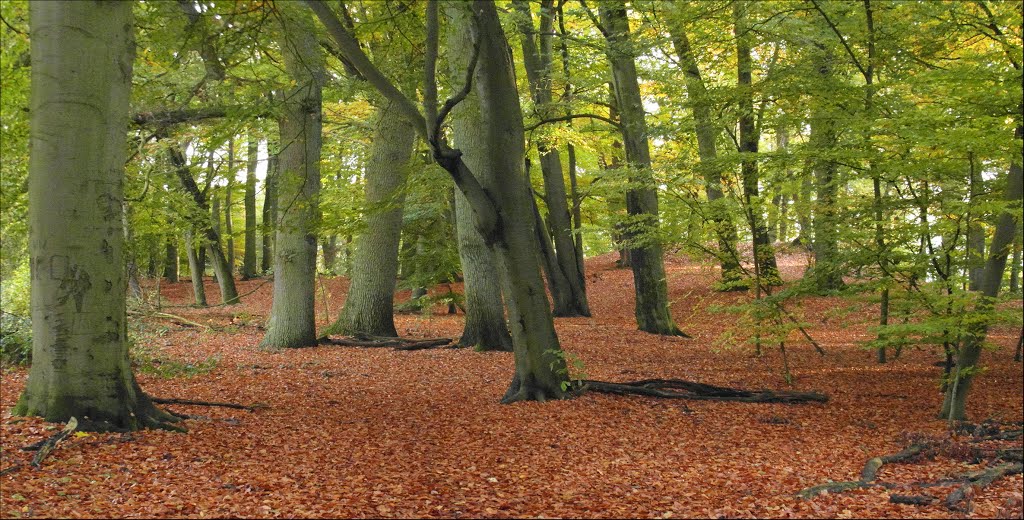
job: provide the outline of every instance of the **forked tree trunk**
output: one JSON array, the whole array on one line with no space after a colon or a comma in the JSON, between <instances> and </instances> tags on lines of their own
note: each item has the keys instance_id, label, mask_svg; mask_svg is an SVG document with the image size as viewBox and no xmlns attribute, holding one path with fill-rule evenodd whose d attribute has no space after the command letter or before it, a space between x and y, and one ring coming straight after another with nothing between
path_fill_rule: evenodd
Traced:
<instances>
[{"instance_id":1,"label":"forked tree trunk","mask_svg":"<svg viewBox=\"0 0 1024 520\"><path fill-rule=\"evenodd\" d=\"M366 230L358 237L354 254L350 288L343 307L336 320L324 333L329 334L341 333L393 337L398 335L394 323L394 297L398 268L398 253L401 234L405 193L404 186L408 177L415 134L415 130L393 102L384 100L378 112L371 154L366 166L365 196L367 211L364 217Z\"/></svg>"},{"instance_id":2,"label":"forked tree trunk","mask_svg":"<svg viewBox=\"0 0 1024 520\"><path fill-rule=\"evenodd\" d=\"M30 234L33 359L25 389L13 411L16 415L39 416L50 422L65 422L76 416L80 428L94 430L132 430L148 427L166 427L177 419L155 407L136 382L129 361L126 317L124 243L122 212L124 170L133 52L131 3L39 2L30 4L31 54L29 219Z\"/></svg>"},{"instance_id":3,"label":"forked tree trunk","mask_svg":"<svg viewBox=\"0 0 1024 520\"><path fill-rule=\"evenodd\" d=\"M319 168L322 134L322 104L321 91L325 76L322 53L315 37L308 13L297 6L284 5L281 18L286 34L280 40L286 68L296 85L283 104L282 116L279 122L281 145L277 183L277 208L273 301L266 334L260 344L261 348L291 348L316 345L315 314L315 285L317 245L316 224L319 219L318 200L320 188L320 172Z\"/></svg>"},{"instance_id":4,"label":"forked tree trunk","mask_svg":"<svg viewBox=\"0 0 1024 520\"><path fill-rule=\"evenodd\" d=\"M601 18L607 32L608 47L606 53L611 64L627 162L630 167L632 187L626 192L626 204L631 223L627 238L630 245L629 254L633 272L636 301L635 312L638 328L643 331L665 335L684 335L675 324L668 307L668 290L661 243L658 234L658 201L654 183L646 124L634 59L629 50L632 46L626 10L623 1L602 3L600 10Z\"/></svg>"},{"instance_id":5,"label":"forked tree trunk","mask_svg":"<svg viewBox=\"0 0 1024 520\"><path fill-rule=\"evenodd\" d=\"M472 48L471 31L474 15L480 44L479 59L473 78L474 92L456 109L464 112L455 120L456 138L463 137L459 145L465 147L465 164L473 173L493 202L499 222L496 235L484 235L500 262L502 289L508 305L508 321L515 357L515 374L502 402L561 398L567 395L562 385L566 379L564 360L556 354L560 349L538 262L539 254L530 202L523 169L525 148L522 116L508 44L499 22L494 2L476 2L472 4L445 4L454 29L449 40L449 54L453 71L465 71ZM472 126L474 113L480 124ZM477 139L465 139L474 134Z\"/></svg>"},{"instance_id":6,"label":"forked tree trunk","mask_svg":"<svg viewBox=\"0 0 1024 520\"><path fill-rule=\"evenodd\" d=\"M547 228L537 235L550 246L551 240L547 238L549 231L554 243L553 259L548 280L554 302L554 316L591 316L585 289L585 278L572 236L573 229L570 214L560 155L558 150L540 141L537 146L544 184L544 198L548 211ZM541 0L539 30L535 29L529 5L523 0L517 0L512 3L518 14L517 21L529 86L534 101L541 118L554 116L551 76L554 9L553 0Z\"/></svg>"}]
</instances>

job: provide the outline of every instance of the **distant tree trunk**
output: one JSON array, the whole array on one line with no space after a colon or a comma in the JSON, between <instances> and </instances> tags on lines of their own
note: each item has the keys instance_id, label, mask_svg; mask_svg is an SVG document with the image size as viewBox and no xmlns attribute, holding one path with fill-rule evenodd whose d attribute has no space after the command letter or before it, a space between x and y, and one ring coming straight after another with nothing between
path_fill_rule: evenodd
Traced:
<instances>
[{"instance_id":1,"label":"distant tree trunk","mask_svg":"<svg viewBox=\"0 0 1024 520\"><path fill-rule=\"evenodd\" d=\"M232 211L232 194L236 173L234 167L234 138L230 137L228 145L228 165L226 175L227 182L226 182L224 202L224 216L226 243L226 256L230 273L234 274L235 260L233 228L231 215Z\"/></svg>"},{"instance_id":2,"label":"distant tree trunk","mask_svg":"<svg viewBox=\"0 0 1024 520\"><path fill-rule=\"evenodd\" d=\"M582 198L579 192L577 174L577 160L574 146L571 142L566 144L567 162L568 175L570 180L570 198L572 205L571 209L575 254L578 272L585 274L584 257L584 245L582 231ZM564 23L563 3L559 2L556 7L559 23L559 33L560 53L565 84L562 96L559 102L567 106L571 103L573 96L570 59L569 58L567 33ZM571 127L573 122L569 120L566 124ZM571 109L567 108L566 112L571 114Z\"/></svg>"},{"instance_id":3,"label":"distant tree trunk","mask_svg":"<svg viewBox=\"0 0 1024 520\"><path fill-rule=\"evenodd\" d=\"M398 335L394 323L394 297L398 268L398 256L401 233L405 195L404 187L408 177L410 162L416 131L394 103L384 100L378 112L371 153L366 165L365 197L367 212L364 216L365 230L358 238L354 254L350 288L343 307L334 323L324 333L364 334L393 337Z\"/></svg>"},{"instance_id":4,"label":"distant tree trunk","mask_svg":"<svg viewBox=\"0 0 1024 520\"><path fill-rule=\"evenodd\" d=\"M271 271L274 252L274 239L276 214L277 184L279 157L277 148L271 150L268 142L268 165L267 172L264 182L264 204L262 210L262 222L261 229L262 233L261 262L260 268L262 273L267 273Z\"/></svg>"},{"instance_id":5,"label":"distant tree trunk","mask_svg":"<svg viewBox=\"0 0 1024 520\"><path fill-rule=\"evenodd\" d=\"M239 302L237 291L232 274L220 245L221 241L219 233L215 230L211 221L207 221L198 224L206 238L206 248L212 262L217 278L223 303L233 304ZM184 154L176 145L167 149L172 164L179 180L186 193L190 194L203 215L210 215L205 196L198 188L187 164ZM215 211L212 215L219 215Z\"/></svg>"},{"instance_id":6,"label":"distant tree trunk","mask_svg":"<svg viewBox=\"0 0 1024 520\"><path fill-rule=\"evenodd\" d=\"M320 244L321 248L325 271L329 274L333 275L336 274L336 268L338 252L337 236L333 234L329 237L321 240Z\"/></svg>"},{"instance_id":7,"label":"distant tree trunk","mask_svg":"<svg viewBox=\"0 0 1024 520\"><path fill-rule=\"evenodd\" d=\"M840 181L837 177L838 173L838 165L832 157L837 145L838 136L837 123L837 111L831 105L834 101L823 98L818 100L818 107L811 118L811 128L810 145L815 154L811 161L814 174L817 194L817 202L814 206L814 248L814 265L809 274L817 292L827 292L841 289L844 285L840 263L838 243L838 212L837 198ZM828 49L821 48L816 50L818 71L822 81L830 85L835 82L833 69L835 58Z\"/></svg>"},{"instance_id":8,"label":"distant tree trunk","mask_svg":"<svg viewBox=\"0 0 1024 520\"><path fill-rule=\"evenodd\" d=\"M244 280L253 279L257 274L256 205L256 170L258 162L258 140L250 134L247 147L246 179L244 201L245 222L244 253L241 275Z\"/></svg>"},{"instance_id":9,"label":"distant tree trunk","mask_svg":"<svg viewBox=\"0 0 1024 520\"><path fill-rule=\"evenodd\" d=\"M1022 253L1022 235L1019 229L1012 245L1013 246L1012 261L1010 279L1010 292L1016 294L1021 292L1021 285L1020 280Z\"/></svg>"},{"instance_id":10,"label":"distant tree trunk","mask_svg":"<svg viewBox=\"0 0 1024 520\"><path fill-rule=\"evenodd\" d=\"M752 69L751 47L747 14L748 2L744 0L736 0L733 4L734 32L736 39L739 100L739 150L742 156L741 171L744 201L748 223L753 236L753 245L755 260L758 265L758 274L762 284L774 285L781 284L774 249L771 243L763 213L759 190L759 175L757 159L759 148L760 131L757 127L753 104Z\"/></svg>"},{"instance_id":11,"label":"distant tree trunk","mask_svg":"<svg viewBox=\"0 0 1024 520\"><path fill-rule=\"evenodd\" d=\"M285 99L279 123L281 146L277 193L276 249L274 267L274 296L266 334L260 344L261 348L292 348L316 345L315 314L316 224L319 219L318 200L320 188L320 157L322 137L322 102L321 91L325 76L323 57L307 11L298 6L285 5L280 19L284 27L284 35L280 41L286 68L296 85Z\"/></svg>"},{"instance_id":12,"label":"distant tree trunk","mask_svg":"<svg viewBox=\"0 0 1024 520\"><path fill-rule=\"evenodd\" d=\"M627 212L634 223L628 234L636 300L635 314L639 330L664 335L682 335L671 316L668 305L668 291L661 244L658 236L658 201L654 183L645 116L640 93L634 58L628 51L632 46L626 10L623 1L603 3L600 8L601 19L607 30L608 47L606 52L611 65L627 161L630 167L633 186L626 193Z\"/></svg>"},{"instance_id":13,"label":"distant tree trunk","mask_svg":"<svg viewBox=\"0 0 1024 520\"><path fill-rule=\"evenodd\" d=\"M175 283L179 281L179 255L177 238L173 235L168 235L166 239L164 270L163 276L167 279L168 282Z\"/></svg>"},{"instance_id":14,"label":"distant tree trunk","mask_svg":"<svg viewBox=\"0 0 1024 520\"><path fill-rule=\"evenodd\" d=\"M716 140L718 132L711 116L711 104L708 98L707 90L689 40L684 28L670 24L669 29L675 51L682 64L688 96L693 114L700 161L699 169L702 174L705 185L705 192L708 202L708 210L718 241L721 274L720 287L726 290L742 290L747 288L739 262L740 257L736 249L737 232L726 205L728 200L724 199L722 185L722 172L718 162Z\"/></svg>"},{"instance_id":15,"label":"distant tree trunk","mask_svg":"<svg viewBox=\"0 0 1024 520\"><path fill-rule=\"evenodd\" d=\"M30 4L31 58L29 200L29 251L33 268L31 280L32 363L24 390L12 414L41 417L50 422L64 422L75 416L82 430L134 430L147 427L167 427L178 419L156 408L136 382L129 359L125 291L125 255L122 205L127 126L133 56L131 3L39 2Z\"/></svg>"},{"instance_id":16,"label":"distant tree trunk","mask_svg":"<svg viewBox=\"0 0 1024 520\"><path fill-rule=\"evenodd\" d=\"M983 274L985 261L985 236L981 218L975 206L979 202L983 191L981 175L976 167L973 152L968 151L969 171L968 179L969 187L969 199L967 239L966 243L967 251L968 289L972 291L979 291Z\"/></svg>"},{"instance_id":17,"label":"distant tree trunk","mask_svg":"<svg viewBox=\"0 0 1024 520\"><path fill-rule=\"evenodd\" d=\"M813 222L812 218L813 208L812 193L813 195L813 181L810 170L806 170L801 177L799 194L794 196L794 208L797 212L796 220L799 228L797 236L792 243L794 245L800 245L813 250Z\"/></svg>"},{"instance_id":18,"label":"distant tree trunk","mask_svg":"<svg viewBox=\"0 0 1024 520\"><path fill-rule=\"evenodd\" d=\"M1019 223L1015 214L1020 215L1022 194L1024 190L1024 171L1020 162L1020 156L1015 153L1011 160L1004 200L1013 204L999 215L980 283L981 298L978 304L978 311L989 311L993 308L1001 286L1006 263ZM966 420L966 403L973 381L988 327L987 323L977 323L972 326L960 349L956 364L957 381L947 386L944 400L939 418L954 420ZM1024 127L1019 122L1015 130L1014 148L1019 151L1022 137L1024 139Z\"/></svg>"},{"instance_id":19,"label":"distant tree trunk","mask_svg":"<svg viewBox=\"0 0 1024 520\"><path fill-rule=\"evenodd\" d=\"M207 306L203 276L205 269L205 260L204 249L201 245L196 243L195 235L192 230L185 230L185 243L194 295L195 305L201 307Z\"/></svg>"},{"instance_id":20,"label":"distant tree trunk","mask_svg":"<svg viewBox=\"0 0 1024 520\"><path fill-rule=\"evenodd\" d=\"M583 262L576 257L577 250L572 239L572 224L559 152L547 143L539 142L537 147L544 184L544 198L548 211L548 228L537 236L544 237L549 233L554 242L554 263L548 280L554 302L554 316L591 316L585 290L585 274L580 268ZM552 46L554 11L554 0L542 0L540 8L540 26L538 31L534 26L530 8L525 0L516 0L512 3L518 14L517 21L529 86L533 100L541 117L553 117L551 72L552 64Z\"/></svg>"}]
</instances>

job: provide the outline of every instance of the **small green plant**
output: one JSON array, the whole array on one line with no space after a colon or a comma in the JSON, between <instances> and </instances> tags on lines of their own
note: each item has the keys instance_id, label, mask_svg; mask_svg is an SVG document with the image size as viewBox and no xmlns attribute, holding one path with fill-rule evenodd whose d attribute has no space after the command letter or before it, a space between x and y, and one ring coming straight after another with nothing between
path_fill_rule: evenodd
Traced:
<instances>
[{"instance_id":1,"label":"small green plant","mask_svg":"<svg viewBox=\"0 0 1024 520\"><path fill-rule=\"evenodd\" d=\"M27 318L6 312L0 312L0 363L13 366L30 364L31 358L32 340L31 321Z\"/></svg>"},{"instance_id":2,"label":"small green plant","mask_svg":"<svg viewBox=\"0 0 1024 520\"><path fill-rule=\"evenodd\" d=\"M584 363L580 357L573 353L570 353L560 349L548 349L544 353L556 358L549 364L550 368L554 369L559 365L563 368L558 368L555 372L565 377L560 384L562 391L579 390L583 384L583 380L588 379Z\"/></svg>"}]
</instances>

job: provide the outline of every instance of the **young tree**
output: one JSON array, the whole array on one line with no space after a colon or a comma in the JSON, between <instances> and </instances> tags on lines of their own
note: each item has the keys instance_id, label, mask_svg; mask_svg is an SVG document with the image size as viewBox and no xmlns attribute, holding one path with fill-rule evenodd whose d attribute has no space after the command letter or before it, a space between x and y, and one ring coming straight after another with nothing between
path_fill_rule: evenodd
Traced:
<instances>
[{"instance_id":1,"label":"young tree","mask_svg":"<svg viewBox=\"0 0 1024 520\"><path fill-rule=\"evenodd\" d=\"M260 344L261 348L295 348L315 345L317 341L315 326L316 224L319 218L318 201L321 180L319 167L322 138L322 87L326 77L323 55L314 33L308 13L291 4L276 4L280 11L282 27L280 42L286 68L296 86L285 96L279 125L281 148L276 182L277 202L273 301L266 334Z\"/></svg>"},{"instance_id":2,"label":"young tree","mask_svg":"<svg viewBox=\"0 0 1024 520\"><path fill-rule=\"evenodd\" d=\"M33 362L25 389L14 410L15 415L38 415L49 421L66 421L74 415L82 428L96 430L131 430L147 427L168 427L178 419L156 408L134 379L128 355L124 243L122 216L125 146L134 49L130 3L40 2L31 3L31 150L29 184L29 218L31 226Z\"/></svg>"}]
</instances>

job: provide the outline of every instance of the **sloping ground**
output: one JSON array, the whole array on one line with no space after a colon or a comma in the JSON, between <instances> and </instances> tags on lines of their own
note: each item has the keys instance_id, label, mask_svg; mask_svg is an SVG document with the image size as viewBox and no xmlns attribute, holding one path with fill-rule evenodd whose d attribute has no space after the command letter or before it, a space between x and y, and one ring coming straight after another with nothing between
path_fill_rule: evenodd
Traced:
<instances>
[{"instance_id":1,"label":"sloping ground","mask_svg":"<svg viewBox=\"0 0 1024 520\"><path fill-rule=\"evenodd\" d=\"M218 355L219 363L210 373L171 379L140 375L142 386L154 396L270 405L257 411L173 406L179 412L205 417L186 421L189 434L149 431L130 435L92 434L67 440L38 470L26 468L0 478L0 514L4 517L694 517L962 517L943 506L890 505L887 490L875 488L802 500L792 496L801 489L828 481L855 480L868 457L899 451L912 433L942 435L946 425L934 419L941 397L937 390L939 353L930 349L907 349L897 361L881 366L860 345L877 310L869 306L841 317L836 311L849 303L828 298L806 298L795 310L813 324L809 331L829 354L822 358L796 332L787 344L796 390L819 390L832 397L828 404L792 405L676 401L594 395L563 402L497 404L513 373L511 354L442 349L410 352L330 346L274 353L256 350L269 306L271 285L257 280L240 283L240 293L256 290L240 305L199 310L165 306L189 303L189 284L163 285L165 311L220 328L207 332L166 320L152 320L144 337L149 349L169 359L196 363ZM730 329L738 342L748 335L732 314L711 311L711 306L740 301L747 296L709 291L715 271L678 258L667 265L674 317L694 339L656 337L633 330L631 272L614 269L612 256L588 262L588 287L595 318L557 319L561 345L584 361L586 378L616 381L663 377L745 388L785 388L778 349L766 345L763 357L753 357L750 347L716 339ZM1011 360L1016 331L996 330L992 338L1002 349L984 354L988 370L978 381L970 401L973 418L1022 422L1022 367ZM26 376L20 369L1 375L2 467L27 462L31 455L18 449L53 433L54 425L9 416ZM1013 475L979 491L970 503L967 517L1021 517L1022 475ZM893 483L930 482L976 467L942 457L917 463L884 466L878 478ZM399 333L417 337L458 336L462 316L399 315ZM322 325L339 310L348 281L325 278L318 302ZM803 271L801 256L781 258L784 277L792 280ZM953 487L925 489L941 498ZM210 281L206 293L216 300L216 287Z\"/></svg>"}]
</instances>

